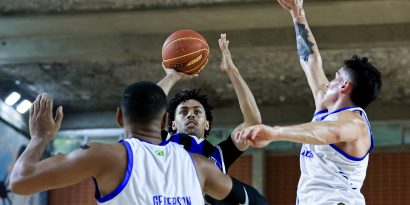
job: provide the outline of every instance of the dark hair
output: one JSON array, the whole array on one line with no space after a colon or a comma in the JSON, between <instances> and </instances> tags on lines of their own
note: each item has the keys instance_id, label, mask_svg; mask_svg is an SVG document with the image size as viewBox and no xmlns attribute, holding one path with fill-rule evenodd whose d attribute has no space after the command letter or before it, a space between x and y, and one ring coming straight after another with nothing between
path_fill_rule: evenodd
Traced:
<instances>
[{"instance_id":1,"label":"dark hair","mask_svg":"<svg viewBox=\"0 0 410 205\"><path fill-rule=\"evenodd\" d=\"M141 81L130 85L124 90L121 101L121 105L124 117L132 123L148 123L161 117L161 114L165 113L165 110L167 105L166 96L163 90L157 85L151 82L145 81Z\"/></svg>"},{"instance_id":2,"label":"dark hair","mask_svg":"<svg viewBox=\"0 0 410 205\"><path fill-rule=\"evenodd\" d=\"M201 89L195 89L191 90L184 90L175 94L174 98L171 99L169 103L167 111L168 111L168 130L171 134L176 132L172 129L172 121L174 121L175 117L175 113L176 109L181 102L184 102L188 100L195 100L199 102L204 108L207 121L209 121L209 130L205 131L204 137L205 136L206 137L209 133L211 129L213 120L212 111L213 108L208 104L207 95L201 95L200 93Z\"/></svg>"},{"instance_id":3,"label":"dark hair","mask_svg":"<svg viewBox=\"0 0 410 205\"><path fill-rule=\"evenodd\" d=\"M353 85L353 87L351 95L351 99L354 104L364 109L375 99L376 99L380 92L382 85L381 77L381 73L373 65L368 62L368 58L365 57L361 58L356 55L355 54L352 58L344 61L345 68L348 72L350 74Z\"/></svg>"}]
</instances>

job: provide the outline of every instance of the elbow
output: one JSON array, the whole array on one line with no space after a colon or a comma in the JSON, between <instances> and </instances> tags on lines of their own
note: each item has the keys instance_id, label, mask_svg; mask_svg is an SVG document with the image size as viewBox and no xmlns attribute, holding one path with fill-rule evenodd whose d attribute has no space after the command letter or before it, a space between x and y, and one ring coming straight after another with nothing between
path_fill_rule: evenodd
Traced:
<instances>
[{"instance_id":1,"label":"elbow","mask_svg":"<svg viewBox=\"0 0 410 205\"><path fill-rule=\"evenodd\" d=\"M246 124L248 124L250 126L262 124L262 118L259 112L255 112L252 117L251 117L247 119L245 119Z\"/></svg>"},{"instance_id":2,"label":"elbow","mask_svg":"<svg viewBox=\"0 0 410 205\"><path fill-rule=\"evenodd\" d=\"M9 186L10 190L15 193L21 195L29 195L34 193L35 192L29 189L31 188L33 184L29 180L33 170L32 167L27 167L23 168L19 167L14 167L10 177Z\"/></svg>"},{"instance_id":3,"label":"elbow","mask_svg":"<svg viewBox=\"0 0 410 205\"><path fill-rule=\"evenodd\" d=\"M23 179L16 179L16 177L14 177L10 179L10 190L15 193L19 195L29 195L33 193L28 189L29 185L27 185Z\"/></svg>"},{"instance_id":4,"label":"elbow","mask_svg":"<svg viewBox=\"0 0 410 205\"><path fill-rule=\"evenodd\" d=\"M262 118L259 112L258 113L257 117L256 115L255 118L255 123L258 124L262 124Z\"/></svg>"}]
</instances>

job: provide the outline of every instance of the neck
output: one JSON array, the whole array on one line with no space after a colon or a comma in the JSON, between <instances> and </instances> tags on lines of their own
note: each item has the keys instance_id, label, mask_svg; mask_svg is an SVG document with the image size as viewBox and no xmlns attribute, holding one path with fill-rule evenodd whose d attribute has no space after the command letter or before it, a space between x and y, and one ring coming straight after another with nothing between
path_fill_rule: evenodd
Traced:
<instances>
[{"instance_id":1,"label":"neck","mask_svg":"<svg viewBox=\"0 0 410 205\"><path fill-rule=\"evenodd\" d=\"M160 126L156 126L150 125L152 126L140 125L134 125L136 126L124 127L124 137L127 138L135 138L150 142L150 143L155 144L160 144L162 141L161 134L161 130Z\"/></svg>"},{"instance_id":2,"label":"neck","mask_svg":"<svg viewBox=\"0 0 410 205\"><path fill-rule=\"evenodd\" d=\"M343 99L339 99L341 100L338 100L330 106L328 107L327 108L329 112L333 112L342 108L348 107L350 106L354 106L354 104L349 100Z\"/></svg>"}]
</instances>

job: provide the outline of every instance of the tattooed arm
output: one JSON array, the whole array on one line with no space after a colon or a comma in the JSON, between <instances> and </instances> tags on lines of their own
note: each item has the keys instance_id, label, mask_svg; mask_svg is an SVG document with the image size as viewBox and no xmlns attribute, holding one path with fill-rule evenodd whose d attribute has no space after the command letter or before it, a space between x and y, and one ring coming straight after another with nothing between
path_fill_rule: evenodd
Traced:
<instances>
[{"instance_id":1,"label":"tattooed arm","mask_svg":"<svg viewBox=\"0 0 410 205\"><path fill-rule=\"evenodd\" d=\"M316 112L324 109L323 105L321 105L321 99L325 92L327 83L329 82L325 75L324 71L322 67L322 60L318 49L317 44L311 31L308 25L303 7L303 0L278 0L279 4L286 10L289 11L292 16L294 23L296 35L297 45L297 49L300 60L301 65L305 73L314 98L316 107Z\"/></svg>"}]
</instances>

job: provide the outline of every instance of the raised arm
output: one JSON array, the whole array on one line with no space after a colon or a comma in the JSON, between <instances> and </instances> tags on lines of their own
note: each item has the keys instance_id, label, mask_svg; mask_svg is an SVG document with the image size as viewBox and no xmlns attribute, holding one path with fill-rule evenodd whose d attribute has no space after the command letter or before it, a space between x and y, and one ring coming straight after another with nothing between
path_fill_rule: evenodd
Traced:
<instances>
[{"instance_id":1,"label":"raised arm","mask_svg":"<svg viewBox=\"0 0 410 205\"><path fill-rule=\"evenodd\" d=\"M222 58L220 66L220 69L227 74L233 86L239 102L240 107L244 120L244 122L237 126L232 133L250 126L260 124L262 123L261 115L257 105L254 97L251 91L246 83L241 76L238 69L235 65L232 60L231 54L229 50L229 42L226 38L226 34L221 34L219 41L219 45L222 53ZM235 143L235 145L240 151L244 151L248 148L248 144Z\"/></svg>"},{"instance_id":2,"label":"raised arm","mask_svg":"<svg viewBox=\"0 0 410 205\"><path fill-rule=\"evenodd\" d=\"M40 161L40 159L47 145L60 127L63 115L61 106L57 111L56 117L53 119L52 112L53 102L47 94L43 94L35 100L30 111L29 123L31 139L26 149L18 159L13 168L10 179L10 186L12 191L16 193L25 195L61 187L72 185L92 176L97 176L102 169L101 164L102 159L100 151L92 146L86 146L67 155L59 155Z\"/></svg>"},{"instance_id":3,"label":"raised arm","mask_svg":"<svg viewBox=\"0 0 410 205\"><path fill-rule=\"evenodd\" d=\"M163 65L162 65L164 70L166 74L167 75L156 84L161 87L164 91L167 96L169 93L169 92L176 83L181 80L190 79L194 78L198 76L198 74L190 75L189 75L182 73L170 68L167 68Z\"/></svg>"},{"instance_id":4,"label":"raised arm","mask_svg":"<svg viewBox=\"0 0 410 205\"><path fill-rule=\"evenodd\" d=\"M317 44L313 35L308 25L303 7L303 0L278 0L279 4L286 10L290 13L293 19L296 35L297 47L297 51L300 59L300 63L304 71L306 76L314 98L316 107L316 112L324 109L323 105L321 104L321 100L325 93L326 87L329 82L325 75L322 65L322 60Z\"/></svg>"}]
</instances>

